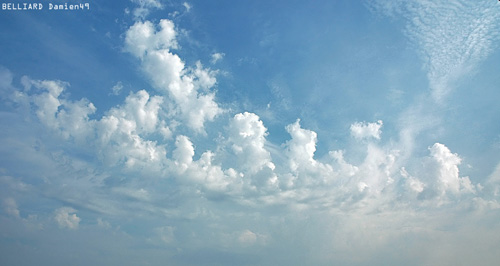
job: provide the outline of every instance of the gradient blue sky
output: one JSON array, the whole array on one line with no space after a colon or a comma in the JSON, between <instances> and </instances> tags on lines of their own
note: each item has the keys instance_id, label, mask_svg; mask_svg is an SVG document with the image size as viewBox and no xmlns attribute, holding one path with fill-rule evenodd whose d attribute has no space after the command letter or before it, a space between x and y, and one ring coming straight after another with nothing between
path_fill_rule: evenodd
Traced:
<instances>
[{"instance_id":1,"label":"gradient blue sky","mask_svg":"<svg viewBox=\"0 0 500 266\"><path fill-rule=\"evenodd\" d=\"M0 204L0 265L402 265L498 265L500 242L500 89L500 2L493 0L469 1L385 0L363 1L180 1L136 0L128 1L90 1L90 10L48 10L48 0L42 10L0 10Z\"/></svg>"}]
</instances>

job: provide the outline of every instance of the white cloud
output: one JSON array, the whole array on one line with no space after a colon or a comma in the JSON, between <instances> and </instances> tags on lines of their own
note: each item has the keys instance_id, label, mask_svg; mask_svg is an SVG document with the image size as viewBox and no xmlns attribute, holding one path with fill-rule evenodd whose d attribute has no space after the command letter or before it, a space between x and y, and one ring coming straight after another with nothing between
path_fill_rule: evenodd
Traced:
<instances>
[{"instance_id":1,"label":"white cloud","mask_svg":"<svg viewBox=\"0 0 500 266\"><path fill-rule=\"evenodd\" d=\"M297 119L295 123L287 125L285 128L292 138L284 143L285 153L288 159L287 173L279 177L283 180L286 187L298 186L309 186L313 184L323 184L330 183L335 175L332 166L329 164L321 163L314 159L314 155L316 151L317 133L311 130L303 129L300 124L300 119Z\"/></svg>"},{"instance_id":2,"label":"white cloud","mask_svg":"<svg viewBox=\"0 0 500 266\"><path fill-rule=\"evenodd\" d=\"M300 123L300 118L296 122L287 126L286 127L287 132L291 135L292 139L286 142L287 152L290 159L290 166L292 171L296 171L301 165L311 165L315 166L316 162L313 157L316 150L317 134L313 131L301 128Z\"/></svg>"},{"instance_id":3,"label":"white cloud","mask_svg":"<svg viewBox=\"0 0 500 266\"><path fill-rule=\"evenodd\" d=\"M208 69L204 69L201 63L197 62L194 68L185 68L184 63L179 56L169 51L177 47L177 43L175 38L176 34L173 23L169 20L160 20L160 29L158 32L150 21L138 22L131 27L126 34L126 44L125 49L140 59L144 71L152 81L152 85L160 92L166 94L173 102L171 113L176 114L191 128L198 132L204 132L204 122L213 120L216 116L222 112L215 100L215 95L211 92L205 92L215 85L216 81L214 75L217 73Z\"/></svg>"},{"instance_id":4,"label":"white cloud","mask_svg":"<svg viewBox=\"0 0 500 266\"><path fill-rule=\"evenodd\" d=\"M267 130L260 119L256 114L246 112L244 113L240 113L235 115L229 124L229 140L231 149L238 162L237 167L246 173L253 174L257 172L267 165L271 163L270 153L264 147L266 142Z\"/></svg>"},{"instance_id":5,"label":"white cloud","mask_svg":"<svg viewBox=\"0 0 500 266\"><path fill-rule=\"evenodd\" d=\"M80 219L76 214L76 210L70 207L63 207L56 209L54 213L54 218L58 225L62 228L74 229L78 229L79 223L80 223Z\"/></svg>"},{"instance_id":6,"label":"white cloud","mask_svg":"<svg viewBox=\"0 0 500 266\"><path fill-rule=\"evenodd\" d=\"M224 53L215 53L211 55L211 63L214 64L223 59L225 55Z\"/></svg>"},{"instance_id":7,"label":"white cloud","mask_svg":"<svg viewBox=\"0 0 500 266\"><path fill-rule=\"evenodd\" d=\"M135 19L143 19L147 16L148 16L152 9L160 9L164 8L160 1L156 0L133 0L131 1L139 6L133 10L132 13L133 14Z\"/></svg>"},{"instance_id":8,"label":"white cloud","mask_svg":"<svg viewBox=\"0 0 500 266\"><path fill-rule=\"evenodd\" d=\"M443 242L451 238L442 235L442 228L450 228L468 236L461 228L455 229L446 217L463 215L463 205L475 211L497 209L499 171L494 172L489 181L496 186L489 199L482 198L481 188L466 177L461 177L459 169L462 159L443 144L437 143L429 148L430 156L408 159L390 144L384 145L366 141L360 143L366 150L366 157L350 161L351 149L331 151L323 158L317 155L318 133L302 128L299 120L285 127L291 138L281 145L268 142L268 130L259 116L248 112L239 113L227 119L227 127L218 127L219 138L214 141L203 136L192 137L184 127L189 127L197 132L205 130L204 124L222 112L210 90L216 83L216 71L204 68L199 61L192 67L187 67L179 56L170 51L178 47L175 28L171 21L162 20L158 28L149 21L135 23L126 33L125 49L140 60L144 71L159 95L143 90L130 93L123 103L103 112L102 118L89 118L96 108L87 100L71 101L65 92L70 85L60 81L39 81L23 78L23 84L27 86L23 95L28 99L35 117L51 132L58 132L49 139L60 143L46 149L34 148L30 150L55 162L49 171L43 171L41 180L34 197L54 197L109 217L97 218L97 226L110 229L110 223L102 219L113 219L113 224L132 222L140 228L128 237L140 244L139 234L145 232L169 245L176 244L173 257L195 247L231 250L235 248L255 248L256 244L266 243L268 236L245 228L261 226L276 236L281 234L279 251L295 248L320 255L318 260L328 261L334 256L346 257L345 262L357 255L356 260L361 264L384 252L387 246L401 246L402 239L412 239L409 249L422 246L438 234ZM355 139L381 139L382 120L374 123L353 123L349 129ZM74 208L64 207L54 211L54 219L61 228L78 229L80 220ZM4 200L4 211L12 217L20 217L19 207L12 197ZM5 80L0 86L12 86L12 76L4 73ZM226 232L231 246L216 238ZM434 208L447 196L451 205ZM404 250L414 257L425 251ZM158 226L159 221L169 220L169 226ZM437 194L426 197L428 190ZM48 138L40 134L41 143ZM95 155L102 161L92 161Z\"/></svg>"},{"instance_id":9,"label":"white cloud","mask_svg":"<svg viewBox=\"0 0 500 266\"><path fill-rule=\"evenodd\" d=\"M274 171L276 166L272 161L270 152L265 148L266 144L267 129L256 114L246 112L237 114L229 121L227 145L229 152L223 160L225 164L237 170L244 178L247 183L252 187L263 189L263 188L272 189L278 187L278 178Z\"/></svg>"},{"instance_id":10,"label":"white cloud","mask_svg":"<svg viewBox=\"0 0 500 266\"><path fill-rule=\"evenodd\" d=\"M158 50L166 50L178 48L176 37L177 34L172 21L166 19L162 19L159 24L159 31L156 31L155 26L149 21L141 22L137 22L127 30L125 38L125 49L136 57L143 58L147 52Z\"/></svg>"},{"instance_id":11,"label":"white cloud","mask_svg":"<svg viewBox=\"0 0 500 266\"><path fill-rule=\"evenodd\" d=\"M355 175L359 170L359 168L346 162L344 158L344 151L330 151L329 154L337 163L338 164L341 175L342 176L349 177Z\"/></svg>"},{"instance_id":12,"label":"white cloud","mask_svg":"<svg viewBox=\"0 0 500 266\"><path fill-rule=\"evenodd\" d=\"M186 9L186 12L189 12L191 10L192 6L192 5L187 2L184 2L183 5Z\"/></svg>"},{"instance_id":13,"label":"white cloud","mask_svg":"<svg viewBox=\"0 0 500 266\"><path fill-rule=\"evenodd\" d=\"M116 82L118 83L114 85L111 89L113 95L119 95L121 92L123 88L123 86L122 82Z\"/></svg>"},{"instance_id":14,"label":"white cloud","mask_svg":"<svg viewBox=\"0 0 500 266\"><path fill-rule=\"evenodd\" d=\"M42 81L36 80L32 80L26 77L22 77L26 86L33 86L42 93L31 95L30 100L34 105L36 109L35 113L42 123L56 132L66 139L72 138L76 141L80 143L84 142L89 134L93 130L93 126L89 120L89 115L93 114L96 110L95 106L85 98L75 102L61 98L61 94L69 84L65 82L44 80Z\"/></svg>"},{"instance_id":15,"label":"white cloud","mask_svg":"<svg viewBox=\"0 0 500 266\"><path fill-rule=\"evenodd\" d=\"M380 120L379 120L375 123L357 122L353 124L350 126L351 134L351 135L357 139L367 139L371 138L380 139L381 132L381 128L383 124L384 123Z\"/></svg>"},{"instance_id":16,"label":"white cloud","mask_svg":"<svg viewBox=\"0 0 500 266\"><path fill-rule=\"evenodd\" d=\"M424 191L425 185L425 184L418 179L414 177L409 175L405 168L403 167L401 170L401 174L404 179L405 179L405 183L406 189L418 195L420 193Z\"/></svg>"},{"instance_id":17,"label":"white cloud","mask_svg":"<svg viewBox=\"0 0 500 266\"><path fill-rule=\"evenodd\" d=\"M146 91L142 90L127 96L123 105L114 107L107 111L101 120L88 118L97 110L92 103L85 99L74 101L68 99L67 94L63 94L69 84L59 81L45 81L32 80L27 77L23 77L23 82L29 94L21 94L28 103L41 123L66 141L77 144L84 150L90 151L92 149L105 164L110 165L123 164L129 169L146 169L150 171L160 171L165 160L166 151L163 145L157 145L156 141L148 140L147 137L158 133L165 138L171 137L171 131L165 121L160 116L163 100L163 96L151 96ZM31 89L32 85L36 90Z\"/></svg>"},{"instance_id":18,"label":"white cloud","mask_svg":"<svg viewBox=\"0 0 500 266\"><path fill-rule=\"evenodd\" d=\"M367 151L365 159L359 164L346 163L343 151L330 151L330 161L316 160L315 155L318 138L316 132L300 127L300 119L285 128L292 138L273 151L278 160L274 162L267 147L274 147L266 141L267 129L257 115L247 112L237 114L228 121L227 131L223 132L224 140L215 147L215 152L208 150L200 152L200 156L196 157L195 146L187 135L176 135L171 159L167 157L167 143L158 143L157 134L168 140L175 133L168 128L164 106L165 96L153 96L143 90L129 94L123 104L109 109L101 119L89 119L92 104L87 101L70 101L62 94L68 84L57 81L34 81L26 78L25 83L35 87L27 96L34 105L33 112L47 128L56 130L63 139L73 140L77 143L86 143L85 148L93 148L106 169L122 166L120 172L139 172L152 174L156 176L174 176L181 185L198 187L204 193L230 196L240 203L252 205L258 202L271 205L284 202L304 208L310 204L347 201L344 206L364 201L365 197L379 197L384 193L386 198L394 196L391 191L398 182L398 178L403 178L404 191L410 195L406 199L415 199L427 191L434 191L438 197L425 197L431 199L443 200L441 196L447 193L454 195L475 193L477 187L466 177L460 177L458 173L459 157L451 152L443 144L435 144L430 150L431 156L425 160L426 172L416 171L413 175L401 170L405 162L397 150L378 146L370 142L365 143ZM146 202L156 198L148 187L124 185L115 187L113 191L134 200ZM380 138L382 121L375 123L354 123L351 127L351 134L357 138ZM209 76L200 81L199 87L210 86L213 82ZM241 200L249 195L253 200Z\"/></svg>"},{"instance_id":19,"label":"white cloud","mask_svg":"<svg viewBox=\"0 0 500 266\"><path fill-rule=\"evenodd\" d=\"M157 131L160 124L159 113L163 99L161 96L155 96L151 97L146 91L142 90L136 93L132 93L126 98L123 106L115 107L110 110L102 119L96 122L96 134L98 142L98 152L104 161L112 165L123 161L127 167L143 167L147 164L156 162L160 164L165 156L166 152L163 146L159 145L154 141L148 140L142 137ZM150 166L149 169L157 169Z\"/></svg>"},{"instance_id":20,"label":"white cloud","mask_svg":"<svg viewBox=\"0 0 500 266\"><path fill-rule=\"evenodd\" d=\"M435 143L432 147L429 148L431 156L437 164L437 177L439 181L438 185L440 189L443 193L448 191L454 194L457 194L461 192L474 192L475 190L468 177L459 177L459 166L462 160L457 154L451 153L448 147L444 145L439 143Z\"/></svg>"},{"instance_id":21,"label":"white cloud","mask_svg":"<svg viewBox=\"0 0 500 266\"><path fill-rule=\"evenodd\" d=\"M159 120L159 111L163 102L163 98L159 96L155 96L151 97L145 90L141 90L136 93L131 93L125 100L125 104L119 108L114 108L110 110L109 115L135 122L135 128L132 130L138 133L151 133L156 131Z\"/></svg>"},{"instance_id":22,"label":"white cloud","mask_svg":"<svg viewBox=\"0 0 500 266\"><path fill-rule=\"evenodd\" d=\"M181 135L176 138L175 146L176 146L172 154L171 171L177 175L177 180L183 184L196 185L209 192L224 193L232 182L236 176L227 175L222 169L220 165L214 165L213 162L214 153L210 151L203 152L198 160L193 160L193 156L195 155L195 150L192 142L185 136Z\"/></svg>"},{"instance_id":23,"label":"white cloud","mask_svg":"<svg viewBox=\"0 0 500 266\"><path fill-rule=\"evenodd\" d=\"M173 158L179 169L181 173L187 169L191 164L192 163L194 154L195 154L193 145L189 138L185 136L177 136L175 144L176 148L173 152Z\"/></svg>"},{"instance_id":24,"label":"white cloud","mask_svg":"<svg viewBox=\"0 0 500 266\"><path fill-rule=\"evenodd\" d=\"M367 154L362 164L358 166L359 170L356 177L362 182L366 183L370 192L378 194L389 187L394 183L394 176L398 173L397 162L399 155L398 150L387 150L387 149L370 143L367 146Z\"/></svg>"}]
</instances>

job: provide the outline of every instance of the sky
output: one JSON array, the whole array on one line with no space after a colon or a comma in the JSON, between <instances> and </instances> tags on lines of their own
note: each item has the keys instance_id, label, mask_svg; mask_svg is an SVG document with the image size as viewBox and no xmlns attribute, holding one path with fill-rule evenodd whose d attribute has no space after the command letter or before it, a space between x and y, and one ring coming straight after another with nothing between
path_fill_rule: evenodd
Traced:
<instances>
[{"instance_id":1,"label":"sky","mask_svg":"<svg viewBox=\"0 0 500 266\"><path fill-rule=\"evenodd\" d=\"M14 10L19 3L35 4L31 1L3 3L0 15L0 265L498 265L500 242L500 74L500 2L493 0L415 0L223 1L172 1L150 0L112 1L67 1L67 6L83 4L78 10L49 8L64 1L43 0L41 10Z\"/></svg>"}]
</instances>

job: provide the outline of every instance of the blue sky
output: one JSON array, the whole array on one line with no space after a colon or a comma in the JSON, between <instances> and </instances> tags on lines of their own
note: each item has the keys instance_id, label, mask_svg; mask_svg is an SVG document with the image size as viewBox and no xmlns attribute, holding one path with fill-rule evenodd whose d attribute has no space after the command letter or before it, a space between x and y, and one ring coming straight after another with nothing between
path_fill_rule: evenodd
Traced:
<instances>
[{"instance_id":1,"label":"blue sky","mask_svg":"<svg viewBox=\"0 0 500 266\"><path fill-rule=\"evenodd\" d=\"M500 242L500 128L499 119L500 5L498 1L386 1L196 1L135 0L115 2L91 1L89 10L48 10L48 1L42 10L0 10L1 33L0 82L0 265L402 265L497 265Z\"/></svg>"}]
</instances>

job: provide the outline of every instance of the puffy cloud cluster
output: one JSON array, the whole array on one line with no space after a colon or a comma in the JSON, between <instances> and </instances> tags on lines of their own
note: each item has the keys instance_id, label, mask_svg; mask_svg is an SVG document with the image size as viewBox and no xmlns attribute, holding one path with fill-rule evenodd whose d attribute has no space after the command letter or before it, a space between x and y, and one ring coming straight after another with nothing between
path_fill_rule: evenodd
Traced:
<instances>
[{"instance_id":1,"label":"puffy cloud cluster","mask_svg":"<svg viewBox=\"0 0 500 266\"><path fill-rule=\"evenodd\" d=\"M154 96L144 90L129 94L122 105L110 108L101 119L90 119L96 110L95 106L86 99L75 101L70 100L65 93L70 84L62 81L34 80L27 77L22 77L22 83L25 87L24 91L16 91L12 98L17 102L24 105L27 110L33 108L37 117L42 123L65 139L96 150L99 157L109 166L124 165L128 168L143 169L150 171L161 172L166 163L166 151L164 145L158 145L157 140L169 140L172 136L174 128L167 124L178 124L178 120L198 132L203 132L204 121L211 120L222 111L214 100L214 94L207 91L215 84L215 72L203 68L199 62L192 68L186 69L180 58L168 50L177 48L176 34L173 23L168 20L162 20L159 24L160 29L158 32L150 21L136 23L128 30L125 39L127 51L140 59L145 71L151 79L153 85L163 96ZM11 77L7 83L13 82Z\"/></svg>"},{"instance_id":2,"label":"puffy cloud cluster","mask_svg":"<svg viewBox=\"0 0 500 266\"><path fill-rule=\"evenodd\" d=\"M319 162L314 157L316 151L317 137L317 132L302 128L300 124L300 118L293 123L285 127L285 128L292 138L284 144L285 149L284 154L286 154L288 161L288 165L286 173L283 177L286 187L291 188L297 186L325 184L330 182L334 176L331 165Z\"/></svg>"},{"instance_id":3,"label":"puffy cloud cluster","mask_svg":"<svg viewBox=\"0 0 500 266\"><path fill-rule=\"evenodd\" d=\"M175 146L176 147L174 151L171 166L172 171L177 174L178 178L181 183L186 183L192 185L197 185L203 189L214 192L219 192L228 191L228 187L231 176L225 173L230 173L234 170L229 169L229 171L224 172L219 165L214 165L213 162L214 153L210 151L206 151L200 156L199 160L193 160L193 156L195 155L193 144L186 136L181 135L176 138Z\"/></svg>"},{"instance_id":4,"label":"puffy cloud cluster","mask_svg":"<svg viewBox=\"0 0 500 266\"><path fill-rule=\"evenodd\" d=\"M98 217L96 226L103 230L113 230L112 215L160 216L162 221L169 217L169 222L155 223L150 232L156 236L148 240L157 245L199 245L200 234L209 239L219 239L217 244L223 247L258 248L274 241L267 232L246 225L247 220L255 219L274 228L273 238L289 237L290 233L280 227L292 221L297 228L304 228L297 217L281 217L282 213L264 216L283 206L309 218L319 213L338 223L343 232L321 224L326 233L308 229L319 238L332 238L324 241L342 250L342 239L361 238L368 234L372 242L356 241L356 246L370 254L376 251L374 247L398 241L399 234L387 228L387 217L404 209L403 214L416 215L415 220L401 218L388 224L396 229L400 223L412 223L408 235L414 233L428 221L414 213L423 208L462 207L478 211L500 208L497 199L500 189L498 172L491 176L488 190L460 175L461 158L443 144L435 143L430 147L428 156L410 159L399 151L399 146L382 138L382 121L352 123L350 133L364 151L363 157L351 158L349 150L330 150L322 157L317 155L318 133L302 126L299 119L284 128L290 137L282 143L274 144L267 140L269 132L259 115L249 112L237 113L226 121L214 143L212 150L196 150L198 133L211 129L204 124L222 112L210 89L216 84L215 71L204 69L199 62L192 68L186 67L178 55L170 51L179 48L173 23L163 19L157 27L149 21L135 23L125 34L126 50L136 57L159 95L143 90L130 93L122 103L105 111L101 117L95 117L96 108L88 99L72 100L67 92L70 84L60 81L21 79L24 90L14 89L11 72L1 71L3 95L24 107L58 140L64 140L59 153L49 153L49 158L58 162L57 174L77 177L73 178L46 179L47 186L40 186L73 207L57 207L50 219L61 228L78 229L82 218L86 219L83 207L107 216L105 221ZM19 220L21 214L14 195L3 200L4 213ZM194 229L175 223L176 219L187 220L204 228ZM75 155L81 152L98 160L84 163ZM240 219L239 224L231 226L220 222L224 220ZM240 208L252 210L248 213L237 213ZM26 225L36 219L21 219ZM379 236L373 235L373 231L384 232ZM297 243L307 238L297 237ZM84 167L93 168L83 172Z\"/></svg>"},{"instance_id":5,"label":"puffy cloud cluster","mask_svg":"<svg viewBox=\"0 0 500 266\"><path fill-rule=\"evenodd\" d=\"M266 167L274 169L274 165L271 161L270 153L265 148L267 130L260 118L255 114L247 112L236 114L229 124L229 140L232 153L237 159L237 167L246 174L252 175Z\"/></svg>"},{"instance_id":6,"label":"puffy cloud cluster","mask_svg":"<svg viewBox=\"0 0 500 266\"><path fill-rule=\"evenodd\" d=\"M151 97L146 91L142 90L136 93L132 93L126 98L123 106L113 108L103 117L99 121L95 121L96 143L99 151L99 155L110 165L114 165L123 162L126 166L131 167L138 163L142 162L144 167L148 164L156 162L161 162L166 153L163 146L157 145L156 141L148 140L143 137L156 133L166 138L170 137L170 131L163 120L158 119L162 97L156 96Z\"/></svg>"},{"instance_id":7,"label":"puffy cloud cluster","mask_svg":"<svg viewBox=\"0 0 500 266\"><path fill-rule=\"evenodd\" d=\"M181 120L186 123L189 127L199 132L202 132L205 121L210 121L214 119L216 115L220 114L222 110L215 101L215 94L207 91L216 84L215 72L208 69L204 69L200 62L197 62L194 68L186 68L184 63L178 55L172 53L171 49L179 48L176 39L176 33L173 22L169 20L164 19L160 21L158 30L150 21L141 22L137 22L126 32L125 43L125 49L140 60L142 65L143 71L147 74L155 88L161 93L166 95L173 102L169 114L178 114Z\"/></svg>"},{"instance_id":8,"label":"puffy cloud cluster","mask_svg":"<svg viewBox=\"0 0 500 266\"><path fill-rule=\"evenodd\" d=\"M113 107L100 120L88 118L96 111L95 106L85 98L78 101L73 101L62 95L70 84L61 81L33 80L24 76L22 80L25 86L26 92L17 94L14 99L18 102L26 104L28 108L32 106L37 117L41 123L67 141L72 141L84 148L94 148L98 155L102 159L109 165L115 165L123 163L130 167L139 162L148 163L159 161L165 154L164 148L157 145L155 141L147 140L143 137L158 134L166 138L170 138L170 131L164 120L160 120L159 113L163 100L162 96L150 96L146 91L142 90L129 95L122 106Z\"/></svg>"},{"instance_id":9,"label":"puffy cloud cluster","mask_svg":"<svg viewBox=\"0 0 500 266\"><path fill-rule=\"evenodd\" d=\"M313 131L301 128L300 124L298 119L294 124L288 125L286 128L287 132L291 135L292 139L286 143L289 159L290 157L290 167L293 172L299 169L299 167L304 167L307 165L315 166L316 162L313 157L316 150L317 134Z\"/></svg>"},{"instance_id":10,"label":"puffy cloud cluster","mask_svg":"<svg viewBox=\"0 0 500 266\"><path fill-rule=\"evenodd\" d=\"M69 84L61 81L38 81L23 77L23 83L28 91L33 85L39 93L31 94L30 101L36 108L36 114L40 121L48 127L59 132L65 140L71 138L80 143L84 143L92 128L89 124L89 115L93 114L96 110L95 106L86 99L82 99L76 102L69 101L61 98L61 94ZM24 98L26 95L22 94L17 97Z\"/></svg>"},{"instance_id":11,"label":"puffy cloud cluster","mask_svg":"<svg viewBox=\"0 0 500 266\"><path fill-rule=\"evenodd\" d=\"M355 123L350 126L351 134L351 135L357 139L366 139L371 138L380 139L381 132L381 128L383 124L384 123L380 120L375 123L357 122Z\"/></svg>"},{"instance_id":12,"label":"puffy cloud cluster","mask_svg":"<svg viewBox=\"0 0 500 266\"><path fill-rule=\"evenodd\" d=\"M440 204L451 198L477 194L476 186L468 178L459 176L459 166L461 159L444 145L436 142L429 150L430 155L422 160L423 170L405 168L407 157L401 156L397 149L368 142L362 142L366 147L366 155L363 161L356 165L347 162L342 151L330 151L327 157L319 160L315 158L318 137L316 132L301 127L299 120L285 127L291 138L274 150L279 163L274 162L266 138L268 132L261 119L254 113L238 113L228 121L224 139L215 150L197 151L189 136L177 134L167 126L168 110L164 109L165 96L152 96L143 89L127 96L122 104L111 108L99 119L88 118L96 109L86 98L76 101L68 100L64 93L69 84L59 81L36 81L23 76L24 91L16 95L19 102L27 102L41 123L65 140L82 146L83 151L93 147L98 158L110 169L123 165L119 172L140 172L161 177L174 177L179 183L189 187L193 185L208 195L216 194L229 196L247 204L255 204L241 198L256 197L256 201L270 204L295 203L290 199L317 204L343 206L361 203L370 198L380 198L379 204L385 204L387 197L401 197L418 205L435 199ZM355 123L351 125L351 135L357 139L381 139L382 120L374 123ZM138 200L151 199L150 191L141 188L126 187L112 189L121 196L125 192ZM173 136L175 140L174 146L169 149L167 143ZM401 191L405 191L405 195L401 196Z\"/></svg>"},{"instance_id":13,"label":"puffy cloud cluster","mask_svg":"<svg viewBox=\"0 0 500 266\"><path fill-rule=\"evenodd\" d=\"M361 203L368 199L379 198L382 205L390 197L400 197L418 204L427 200L437 199L442 202L449 195L455 197L477 194L477 188L467 177L460 177L458 166L462 160L442 144L436 143L430 149L430 156L421 160L425 166L423 171L406 166L408 158L400 155L399 150L391 144L382 145L369 141L360 143L366 147L366 155L359 164L348 163L343 150L331 151L324 158L316 159L317 132L301 127L299 119L285 128L291 138L272 150L266 138L269 132L257 114L246 112L236 114L228 121L220 140L213 150L196 151L195 145L187 134L178 134L175 127L187 127L199 132L203 131L205 122L211 120L222 111L215 101L214 94L208 91L215 85L215 71L204 69L199 62L192 68L186 68L179 56L170 51L179 48L173 21L161 20L157 27L149 21L137 22L125 33L125 49L139 59L143 70L149 77L152 85L161 95L152 95L145 90L130 93L121 104L107 110L101 118L90 118L96 111L95 105L85 99L75 101L68 99L67 89L69 84L61 81L33 80L23 76L24 91L16 91L13 99L28 106L41 123L67 141L72 142L86 151L92 149L106 171L117 171L121 173L140 172L159 177L174 178L183 186L194 186L203 193L225 195L247 204L254 204L242 198L253 198L258 202L273 204L288 202L292 205L296 202L334 206L344 206ZM381 139L381 128L384 123L380 120L372 123L358 122L351 124L350 133L357 140ZM115 193L139 200L148 201L155 198L154 189L146 189L131 183L112 189ZM11 87L11 76L4 87Z\"/></svg>"},{"instance_id":14,"label":"puffy cloud cluster","mask_svg":"<svg viewBox=\"0 0 500 266\"><path fill-rule=\"evenodd\" d=\"M439 192L443 194L444 193L449 192L453 194L464 193L474 193L475 189L468 177L459 177L459 166L461 162L461 158L456 154L451 153L448 147L444 145L439 143L435 143L432 147L429 148L430 152L430 155L433 160L436 172L437 181L436 185Z\"/></svg>"}]
</instances>

